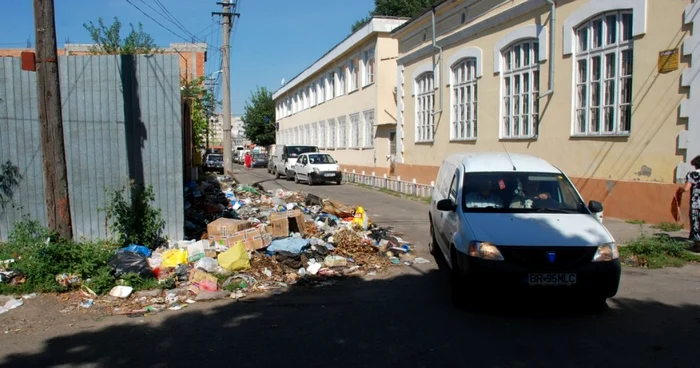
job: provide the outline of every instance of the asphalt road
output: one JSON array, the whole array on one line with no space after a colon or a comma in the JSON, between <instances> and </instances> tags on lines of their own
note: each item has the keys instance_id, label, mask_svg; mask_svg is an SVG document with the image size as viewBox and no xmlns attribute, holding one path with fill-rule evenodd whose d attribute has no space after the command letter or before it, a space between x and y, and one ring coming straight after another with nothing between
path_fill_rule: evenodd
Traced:
<instances>
[{"instance_id":1,"label":"asphalt road","mask_svg":"<svg viewBox=\"0 0 700 368\"><path fill-rule=\"evenodd\" d=\"M0 350L0 367L19 366L122 366L349 367L636 367L698 367L700 332L700 266L653 271L625 269L620 294L608 302L609 309L601 314L590 314L565 301L521 299L507 301L481 312L468 312L454 309L449 302L447 278L432 259L430 264L402 268L398 274L388 278L345 280L331 287L319 289L292 287L287 292L250 303L199 303L189 310L161 313L146 321L112 317L109 323L23 341L21 347L14 343L11 352ZM247 182L259 182L267 189L300 189L351 204L362 204L376 224L393 226L425 256L428 237L426 221L427 205L397 198L371 190L347 185L308 186L271 178L262 168L250 174L236 174L238 179Z\"/></svg>"}]
</instances>

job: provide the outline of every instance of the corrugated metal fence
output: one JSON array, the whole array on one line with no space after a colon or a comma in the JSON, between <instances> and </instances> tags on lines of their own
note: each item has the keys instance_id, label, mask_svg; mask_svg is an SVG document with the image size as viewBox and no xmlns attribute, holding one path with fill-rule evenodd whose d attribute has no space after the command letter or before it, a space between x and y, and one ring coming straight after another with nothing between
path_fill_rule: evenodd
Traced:
<instances>
[{"instance_id":1,"label":"corrugated metal fence","mask_svg":"<svg viewBox=\"0 0 700 368\"><path fill-rule=\"evenodd\" d=\"M183 164L179 61L176 55L142 55L138 56L76 56L60 57L59 62L66 153L74 237L92 239L106 237L105 216L99 209L105 207L105 190L122 188L131 180L153 186L156 194L156 206L162 210L166 223L165 234L172 239L182 239L184 219L183 188ZM21 70L19 58L0 58L0 163L10 162L19 168L22 177L10 204L0 209L0 239L5 239L14 222L27 215L46 224L40 131L37 107L36 73Z\"/></svg>"}]
</instances>

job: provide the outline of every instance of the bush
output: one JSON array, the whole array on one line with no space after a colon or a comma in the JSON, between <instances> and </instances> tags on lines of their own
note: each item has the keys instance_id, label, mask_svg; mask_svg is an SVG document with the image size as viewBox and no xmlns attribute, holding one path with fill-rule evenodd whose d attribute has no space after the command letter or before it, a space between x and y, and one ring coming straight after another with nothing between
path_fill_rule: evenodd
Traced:
<instances>
[{"instance_id":1,"label":"bush","mask_svg":"<svg viewBox=\"0 0 700 368\"><path fill-rule=\"evenodd\" d=\"M58 284L55 279L56 275L65 273L78 275L84 280L100 274L107 267L107 262L117 248L116 244L108 242L95 242L79 243L62 239L42 226L37 222L26 217L23 221L16 223L5 244L0 244L0 259L15 259L11 269L25 276L27 281L18 285L0 284L0 292L41 292L64 291L68 289Z\"/></svg>"},{"instance_id":2,"label":"bush","mask_svg":"<svg viewBox=\"0 0 700 368\"><path fill-rule=\"evenodd\" d=\"M651 237L643 235L624 246L620 247L621 256L625 258L636 258L636 265L650 268L679 267L687 263L696 262L700 262L700 256L689 251L689 246L686 242L673 239L667 236L657 236Z\"/></svg>"},{"instance_id":3,"label":"bush","mask_svg":"<svg viewBox=\"0 0 700 368\"><path fill-rule=\"evenodd\" d=\"M143 245L153 249L157 248L165 223L161 211L153 207L151 203L155 201L155 196L152 185L145 187L133 183L119 190L107 191L107 206L102 209L106 215L106 221L111 223L108 228L116 235L117 243L125 247L131 244ZM128 203L125 195L126 189L131 189L131 203Z\"/></svg>"}]
</instances>

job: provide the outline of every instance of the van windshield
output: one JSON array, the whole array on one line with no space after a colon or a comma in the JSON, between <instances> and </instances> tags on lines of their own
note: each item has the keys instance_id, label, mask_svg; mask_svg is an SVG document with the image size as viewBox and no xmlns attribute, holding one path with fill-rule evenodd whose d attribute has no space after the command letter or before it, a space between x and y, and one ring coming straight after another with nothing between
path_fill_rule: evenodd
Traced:
<instances>
[{"instance_id":1,"label":"van windshield","mask_svg":"<svg viewBox=\"0 0 700 368\"><path fill-rule=\"evenodd\" d=\"M520 172L488 172L486 173L469 173L464 175L463 198L463 204L465 212L496 212L519 213L539 212L562 213L575 213L590 214L590 213L571 183L564 175L552 173Z\"/></svg>"},{"instance_id":2,"label":"van windshield","mask_svg":"<svg viewBox=\"0 0 700 368\"><path fill-rule=\"evenodd\" d=\"M296 158L301 154L309 152L318 152L318 148L314 146L287 146L286 148L288 157L291 158Z\"/></svg>"}]
</instances>

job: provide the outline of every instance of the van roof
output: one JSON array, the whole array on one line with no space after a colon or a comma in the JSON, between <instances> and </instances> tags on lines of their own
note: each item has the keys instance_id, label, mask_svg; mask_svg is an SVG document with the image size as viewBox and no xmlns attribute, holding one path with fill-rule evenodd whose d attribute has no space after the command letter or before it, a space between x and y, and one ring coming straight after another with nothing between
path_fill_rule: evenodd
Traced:
<instances>
[{"instance_id":1,"label":"van roof","mask_svg":"<svg viewBox=\"0 0 700 368\"><path fill-rule=\"evenodd\" d=\"M561 171L551 164L543 159L534 156L521 154L510 154L510 160L506 152L475 152L469 153L454 154L449 156L444 160L451 162L456 165L463 165L465 172L502 172L506 171L527 172L561 173ZM512 170L514 165L517 170Z\"/></svg>"}]
</instances>

